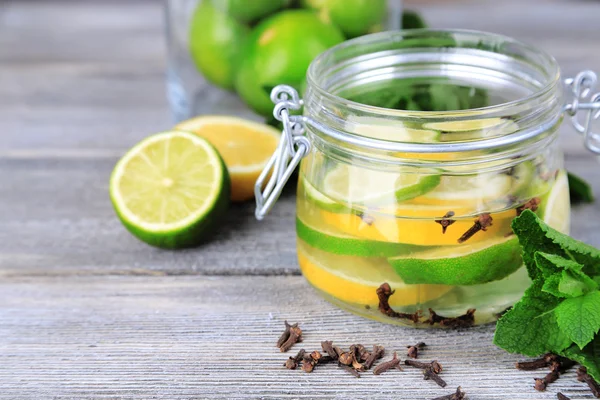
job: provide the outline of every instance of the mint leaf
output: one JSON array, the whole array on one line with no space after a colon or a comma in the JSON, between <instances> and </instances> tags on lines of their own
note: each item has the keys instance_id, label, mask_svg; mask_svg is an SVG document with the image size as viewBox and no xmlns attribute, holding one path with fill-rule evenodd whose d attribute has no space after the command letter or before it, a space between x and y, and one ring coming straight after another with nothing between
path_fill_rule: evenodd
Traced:
<instances>
[{"instance_id":1,"label":"mint leaf","mask_svg":"<svg viewBox=\"0 0 600 400\"><path fill-rule=\"evenodd\" d=\"M513 231L518 237L523 250L523 259L527 268L530 277L534 280L541 275L541 271L537 268L534 257L536 252L542 252L557 255L584 265L584 272L591 276L600 275L600 251L591 246L576 240L555 230L547 225L541 220L530 210L525 210L521 215L513 220L512 225Z\"/></svg>"},{"instance_id":2,"label":"mint leaf","mask_svg":"<svg viewBox=\"0 0 600 400\"><path fill-rule=\"evenodd\" d=\"M572 342L567 335L562 332L558 325L553 309L562 301L549 294L542 292L543 280L538 278L526 292L522 299L498 321L493 343L509 352L521 354L534 357L549 351L560 351L570 346Z\"/></svg>"},{"instance_id":3,"label":"mint leaf","mask_svg":"<svg viewBox=\"0 0 600 400\"><path fill-rule=\"evenodd\" d=\"M583 203L591 203L594 201L594 197L593 192L589 184L585 180L574 174L570 172L567 173L570 195L570 199L572 204Z\"/></svg>"},{"instance_id":4,"label":"mint leaf","mask_svg":"<svg viewBox=\"0 0 600 400\"><path fill-rule=\"evenodd\" d=\"M593 280L583 273L574 271L563 271L560 282L559 281L558 291L568 297L578 297L598 289L598 283Z\"/></svg>"},{"instance_id":5,"label":"mint leaf","mask_svg":"<svg viewBox=\"0 0 600 400\"><path fill-rule=\"evenodd\" d=\"M542 289L545 292L550 293L557 297L578 297L597 289L598 285L595 281L582 272L583 265L556 255L538 252L534 254L536 265L546 280Z\"/></svg>"},{"instance_id":6,"label":"mint leaf","mask_svg":"<svg viewBox=\"0 0 600 400\"><path fill-rule=\"evenodd\" d=\"M559 304L555 310L556 317L560 330L565 334L582 349L590 342L592 341L600 329L600 291L595 291L580 297L566 299Z\"/></svg>"},{"instance_id":7,"label":"mint leaf","mask_svg":"<svg viewBox=\"0 0 600 400\"><path fill-rule=\"evenodd\" d=\"M556 297L563 298L568 297L568 296L560 292L559 288L560 282L562 278L562 273L556 273L553 275L549 276L546 278L542 288L542 291L550 294Z\"/></svg>"},{"instance_id":8,"label":"mint leaf","mask_svg":"<svg viewBox=\"0 0 600 400\"><path fill-rule=\"evenodd\" d=\"M558 352L558 354L574 361L587 368L588 373L596 382L600 383L600 338L598 335L591 344L590 342L582 351L576 344L562 351Z\"/></svg>"}]
</instances>

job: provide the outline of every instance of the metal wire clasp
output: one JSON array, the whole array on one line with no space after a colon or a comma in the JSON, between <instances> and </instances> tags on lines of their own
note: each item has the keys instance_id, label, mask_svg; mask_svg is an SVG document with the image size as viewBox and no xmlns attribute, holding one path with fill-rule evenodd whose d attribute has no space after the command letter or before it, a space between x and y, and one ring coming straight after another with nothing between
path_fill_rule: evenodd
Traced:
<instances>
[{"instance_id":1,"label":"metal wire clasp","mask_svg":"<svg viewBox=\"0 0 600 400\"><path fill-rule=\"evenodd\" d=\"M588 69L577 74L575 78L567 78L564 82L570 88L572 96L571 102L565 105L564 110L570 117L572 126L579 132L583 134L585 147L592 152L600 155L600 133L596 133L592 131L593 121L600 119L600 92L590 95L597 82L597 75ZM579 111L585 111L583 123L579 120Z\"/></svg>"},{"instance_id":2,"label":"metal wire clasp","mask_svg":"<svg viewBox=\"0 0 600 400\"><path fill-rule=\"evenodd\" d=\"M304 136L305 128L304 116L298 115L290 115L290 110L301 110L303 102L294 88L286 85L278 85L271 90L270 98L275 105L273 113L274 117L283 124L282 136L275 152L261 173L256 182L254 188L256 203L255 217L261 221L269 211L282 192L283 188L300 161L310 150L310 141Z\"/></svg>"}]
</instances>

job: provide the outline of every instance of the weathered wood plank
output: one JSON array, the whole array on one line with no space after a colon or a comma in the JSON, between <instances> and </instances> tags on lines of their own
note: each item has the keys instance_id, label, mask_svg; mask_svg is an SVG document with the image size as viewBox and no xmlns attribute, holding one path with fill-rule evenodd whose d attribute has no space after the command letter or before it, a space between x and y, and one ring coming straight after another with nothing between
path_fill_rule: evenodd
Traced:
<instances>
[{"instance_id":1,"label":"weathered wood plank","mask_svg":"<svg viewBox=\"0 0 600 400\"><path fill-rule=\"evenodd\" d=\"M0 160L0 174L2 181L0 188L0 275L113 274L258 274L264 275L297 273L295 250L295 234L294 225L295 203L293 183L263 222L254 220L254 206L253 202L234 206L210 242L196 249L174 252L154 249L138 241L125 230L114 214L108 194L108 180L116 158L109 157L103 159L79 157L37 159L21 158ZM597 234L600 223L600 203L573 208L573 236L600 247L600 238ZM568 158L568 167L594 183L596 194L600 198L600 168L586 159Z\"/></svg>"},{"instance_id":2,"label":"weathered wood plank","mask_svg":"<svg viewBox=\"0 0 600 400\"><path fill-rule=\"evenodd\" d=\"M573 371L567 373L544 394L533 390L533 379L543 372L523 372L513 369L518 358L492 346L492 326L460 331L419 330L389 326L350 315L320 299L301 277L62 277L28 279L3 279L0 288L0 398L70 399L93 398L133 399L236 398L388 399L393 398L428 399L442 395L461 385L471 399L554 399L558 389L575 399L591 399L584 385L576 381ZM422 340L429 345L420 355L425 360L438 359L444 366L443 376L449 385L446 390L424 380L418 371L406 368L404 372L394 371L378 376L366 372L359 380L332 366L324 367L309 375L302 372L285 370L282 365L289 354L281 354L273 345L282 330L284 319L300 323L306 337L301 346L295 345L290 354L301 348L318 349L322 340L331 340L345 347L355 342L384 345L390 354L395 349L405 358L405 346Z\"/></svg>"}]
</instances>

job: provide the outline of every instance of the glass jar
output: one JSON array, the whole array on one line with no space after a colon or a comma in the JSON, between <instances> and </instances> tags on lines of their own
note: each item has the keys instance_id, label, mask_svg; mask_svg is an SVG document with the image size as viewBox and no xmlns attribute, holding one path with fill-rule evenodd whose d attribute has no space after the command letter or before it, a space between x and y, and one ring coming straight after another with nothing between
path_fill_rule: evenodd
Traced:
<instances>
[{"instance_id":1,"label":"glass jar","mask_svg":"<svg viewBox=\"0 0 600 400\"><path fill-rule=\"evenodd\" d=\"M270 96L276 104L274 114L285 126L279 148L256 185L257 219L262 219L301 159L297 197L297 244L299 265L308 282L329 301L357 314L390 323L417 326L461 326L492 322L523 295L530 282L522 261L518 238L512 233L511 221L527 208L533 211L549 225L568 234L570 211L568 184L556 132L566 111L574 120L574 126L585 135L588 148L598 151L597 136L589 132L589 124L600 105L598 94L588 103L583 102L596 78L589 70L566 82L572 90L571 103L565 106L564 85L555 59L530 46L499 35L467 31L420 31L376 33L349 41L330 49L315 59L308 71L308 87L303 102L292 88L278 85ZM577 111L587 110L587 123L577 122ZM303 105L304 115L291 115Z\"/></svg>"},{"instance_id":2,"label":"glass jar","mask_svg":"<svg viewBox=\"0 0 600 400\"><path fill-rule=\"evenodd\" d=\"M257 119L271 115L272 105L269 100L269 92L276 84L285 83L299 90L303 89L306 70L314 57L328 48L348 38L384 29L399 29L401 21L401 0L172 0L166 0L166 32L168 56L167 81L167 95L174 118L178 121L200 114L229 114Z\"/></svg>"}]
</instances>

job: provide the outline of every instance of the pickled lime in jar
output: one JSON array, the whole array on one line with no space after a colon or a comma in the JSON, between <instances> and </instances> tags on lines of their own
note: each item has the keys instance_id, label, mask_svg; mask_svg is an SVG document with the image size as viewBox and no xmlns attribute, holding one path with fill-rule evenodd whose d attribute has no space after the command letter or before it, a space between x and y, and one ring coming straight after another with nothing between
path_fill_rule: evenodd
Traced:
<instances>
[{"instance_id":1,"label":"pickled lime in jar","mask_svg":"<svg viewBox=\"0 0 600 400\"><path fill-rule=\"evenodd\" d=\"M329 301L356 314L390 323L421 327L449 327L477 325L493 321L522 297L530 282L522 260L519 240L512 231L511 222L526 209L532 210L549 225L562 232L569 232L570 214L568 183L557 138L564 111L563 84L556 61L545 53L507 37L482 32L421 30L373 34L348 41L329 49L314 60L307 73L307 89L302 101L291 87L277 86L270 97L276 104L274 115L285 124L280 147L256 186L257 218L263 218L296 165L300 163L297 197L297 251L300 268L307 281ZM289 113L303 105L303 117Z\"/></svg>"}]
</instances>

